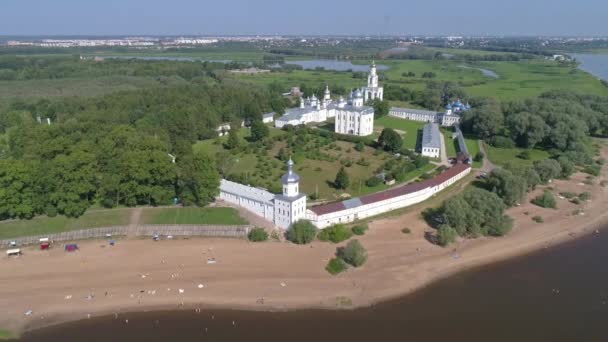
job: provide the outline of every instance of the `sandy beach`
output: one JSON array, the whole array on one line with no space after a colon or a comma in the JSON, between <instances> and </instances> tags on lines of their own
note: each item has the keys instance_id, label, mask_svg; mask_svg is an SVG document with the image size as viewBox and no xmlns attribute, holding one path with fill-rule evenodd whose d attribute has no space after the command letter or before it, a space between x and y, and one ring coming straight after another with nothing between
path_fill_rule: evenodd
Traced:
<instances>
[{"instance_id":1,"label":"sandy beach","mask_svg":"<svg viewBox=\"0 0 608 342\"><path fill-rule=\"evenodd\" d=\"M128 319L128 312L162 309L179 309L190 310L220 307L260 310L288 310L302 308L355 308L409 293L433 281L464 269L527 253L542 248L549 248L587 233L593 233L608 222L608 189L598 185L605 177L605 167L601 177L596 177L594 185L584 185L585 174L578 173L567 181L558 180L550 184L556 191L591 192L591 200L583 204L584 216L572 213L578 207L564 199L558 199L558 210L540 208L528 202L507 212L515 219L514 230L507 237L460 240L447 248L436 246L424 239L425 232L433 231L419 216L421 209L428 207L429 203L414 207L397 216L377 219L370 223L368 234L358 238L368 251L370 260L361 268L349 270L337 276L328 275L324 267L339 245L321 242L300 246L285 242L252 243L244 240L220 239L165 240L157 242L135 239L119 239L116 246L110 247L106 241L79 241L80 251L66 254L59 245L48 251L41 251L34 247L25 248L23 257L0 259L0 328L19 332L71 320L78 320L105 314L116 314L119 319ZM544 223L536 223L531 218L536 215L543 216ZM400 232L405 227L411 228L411 235ZM464 185L459 183L452 191L459 191ZM531 199L538 194L538 190L528 195ZM608 158L608 151L604 147L603 156ZM214 258L217 263L208 263L209 258ZM32 315L24 315L29 309Z\"/></svg>"}]
</instances>

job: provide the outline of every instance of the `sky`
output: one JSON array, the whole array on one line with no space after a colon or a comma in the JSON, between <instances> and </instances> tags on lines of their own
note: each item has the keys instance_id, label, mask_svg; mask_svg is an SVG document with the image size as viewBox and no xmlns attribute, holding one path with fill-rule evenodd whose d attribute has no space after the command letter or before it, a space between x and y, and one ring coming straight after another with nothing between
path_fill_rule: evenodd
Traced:
<instances>
[{"instance_id":1,"label":"sky","mask_svg":"<svg viewBox=\"0 0 608 342\"><path fill-rule=\"evenodd\" d=\"M237 35L241 34L252 35L501 35L537 35L608 36L608 0L419 0L415 1L405 0L307 0L303 1L285 0L56 0L0 0L0 35Z\"/></svg>"}]
</instances>

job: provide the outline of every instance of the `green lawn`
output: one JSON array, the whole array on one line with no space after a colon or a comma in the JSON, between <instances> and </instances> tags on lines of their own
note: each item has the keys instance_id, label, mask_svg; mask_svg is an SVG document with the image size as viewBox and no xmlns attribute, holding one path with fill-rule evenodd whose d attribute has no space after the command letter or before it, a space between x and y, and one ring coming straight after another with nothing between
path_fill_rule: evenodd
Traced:
<instances>
[{"instance_id":1,"label":"green lawn","mask_svg":"<svg viewBox=\"0 0 608 342\"><path fill-rule=\"evenodd\" d=\"M113 209L109 210L90 210L80 217L75 219L58 216L52 218L46 217L40 217L29 220L15 220L0 222L0 239L6 239L24 236L41 235L88 228L127 225L129 221L131 209Z\"/></svg>"},{"instance_id":2,"label":"green lawn","mask_svg":"<svg viewBox=\"0 0 608 342\"><path fill-rule=\"evenodd\" d=\"M518 148L508 148L510 149L492 147L488 144L485 144L485 148L488 155L489 160L493 163L497 165L502 166L508 163L518 164L523 165L532 165L534 161L545 159L549 158L550 156L548 152L542 150L534 149L527 150L530 154L530 159L522 159L517 156L526 149Z\"/></svg>"},{"instance_id":3,"label":"green lawn","mask_svg":"<svg viewBox=\"0 0 608 342\"><path fill-rule=\"evenodd\" d=\"M19 338L19 335L16 334L10 331L0 329L0 340L11 340L15 339L15 340Z\"/></svg>"},{"instance_id":4,"label":"green lawn","mask_svg":"<svg viewBox=\"0 0 608 342\"><path fill-rule=\"evenodd\" d=\"M439 128L444 136L446 151L448 158L453 157L455 157L457 153L457 140L452 138L453 133L451 129L444 127Z\"/></svg>"},{"instance_id":5,"label":"green lawn","mask_svg":"<svg viewBox=\"0 0 608 342\"><path fill-rule=\"evenodd\" d=\"M239 216L238 211L232 208L208 208L186 207L184 208L149 208L143 209L141 221L145 224L198 224L221 225L242 225L248 222Z\"/></svg>"},{"instance_id":6,"label":"green lawn","mask_svg":"<svg viewBox=\"0 0 608 342\"><path fill-rule=\"evenodd\" d=\"M403 147L414 150L416 146L417 140L417 134L418 130L421 130L425 123L416 121L402 119L390 116L384 116L374 121L374 131L376 136L379 136L383 128L390 128L402 131L406 133L402 136L404 141Z\"/></svg>"}]
</instances>

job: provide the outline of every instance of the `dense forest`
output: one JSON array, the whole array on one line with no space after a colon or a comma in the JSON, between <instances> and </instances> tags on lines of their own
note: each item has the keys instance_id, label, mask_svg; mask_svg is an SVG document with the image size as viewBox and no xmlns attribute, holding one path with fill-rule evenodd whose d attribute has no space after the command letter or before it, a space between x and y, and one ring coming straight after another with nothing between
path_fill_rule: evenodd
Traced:
<instances>
[{"instance_id":1,"label":"dense forest","mask_svg":"<svg viewBox=\"0 0 608 342\"><path fill-rule=\"evenodd\" d=\"M197 140L215 137L219 123L260 119L262 113L272 111L282 112L287 104L280 94L270 89L258 88L228 80L222 81L207 75L202 63L176 63L177 67L165 62L114 62L94 65L90 75L117 72L112 67L136 66L131 71L173 76L177 73L191 80L187 85L118 92L95 98L63 98L52 100L14 101L0 111L0 219L17 218L30 218L38 214L79 216L91 205L116 206L153 205L170 204L176 196L182 203L204 205L214 198L219 182L219 174L210 156L192 152L192 144ZM45 67L31 67L21 64L14 69L18 75L27 74L40 78ZM62 75L88 72L80 65L71 67Z\"/></svg>"}]
</instances>

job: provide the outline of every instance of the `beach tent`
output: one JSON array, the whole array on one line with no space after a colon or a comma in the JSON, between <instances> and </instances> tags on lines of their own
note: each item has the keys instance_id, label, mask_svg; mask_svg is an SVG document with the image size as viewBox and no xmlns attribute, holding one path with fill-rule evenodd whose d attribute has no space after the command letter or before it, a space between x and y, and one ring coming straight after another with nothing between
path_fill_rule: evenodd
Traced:
<instances>
[{"instance_id":1,"label":"beach tent","mask_svg":"<svg viewBox=\"0 0 608 342\"><path fill-rule=\"evenodd\" d=\"M73 252L79 249L77 244L66 244L64 249L65 249L66 252Z\"/></svg>"},{"instance_id":2,"label":"beach tent","mask_svg":"<svg viewBox=\"0 0 608 342\"><path fill-rule=\"evenodd\" d=\"M10 249L6 251L7 256L20 256L22 254L20 249Z\"/></svg>"}]
</instances>

